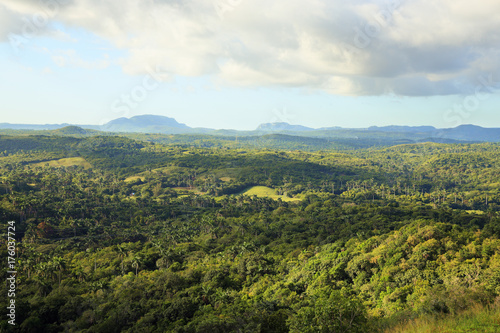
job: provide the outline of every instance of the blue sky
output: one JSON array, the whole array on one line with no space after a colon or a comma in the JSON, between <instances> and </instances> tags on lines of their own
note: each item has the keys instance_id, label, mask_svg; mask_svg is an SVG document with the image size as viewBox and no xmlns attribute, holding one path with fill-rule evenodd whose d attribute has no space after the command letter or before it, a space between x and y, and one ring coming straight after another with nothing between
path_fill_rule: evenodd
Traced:
<instances>
[{"instance_id":1,"label":"blue sky","mask_svg":"<svg viewBox=\"0 0 500 333\"><path fill-rule=\"evenodd\" d=\"M2 102L0 122L100 124L116 118L145 114L166 115L192 127L229 128L250 130L265 122L283 121L317 128L329 126L358 127L393 125L432 125L438 127L452 127L470 123L488 127L500 127L500 16L500 4L496 1L485 0L478 4L457 0L444 0L437 3L421 0L411 1L354 1L347 4L339 0L277 0L271 4L260 0L220 0L208 1L126 0L119 2L88 0L3 0L0 4L0 94Z\"/></svg>"}]
</instances>

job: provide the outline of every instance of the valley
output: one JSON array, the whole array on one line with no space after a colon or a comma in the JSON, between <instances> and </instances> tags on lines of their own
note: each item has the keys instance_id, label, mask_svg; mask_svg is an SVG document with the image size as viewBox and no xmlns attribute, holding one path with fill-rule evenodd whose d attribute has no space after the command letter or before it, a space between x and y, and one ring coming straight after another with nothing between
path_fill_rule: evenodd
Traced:
<instances>
[{"instance_id":1,"label":"valley","mask_svg":"<svg viewBox=\"0 0 500 333\"><path fill-rule=\"evenodd\" d=\"M145 140L142 134L112 135L62 135L43 131L39 133L3 134L0 138L0 217L5 231L9 220L16 223L18 286L16 301L18 323L22 332L237 332L334 332L412 332L445 324L470 330L493 332L499 329L500 261L500 169L500 146L496 143L420 143L353 149L326 149L304 139L305 151L294 140L281 143L285 149L257 146L240 141L237 147L212 137L210 146L175 135L162 143ZM2 319L0 328L8 330L7 318ZM7 257L6 246L2 246L2 257Z\"/></svg>"}]
</instances>

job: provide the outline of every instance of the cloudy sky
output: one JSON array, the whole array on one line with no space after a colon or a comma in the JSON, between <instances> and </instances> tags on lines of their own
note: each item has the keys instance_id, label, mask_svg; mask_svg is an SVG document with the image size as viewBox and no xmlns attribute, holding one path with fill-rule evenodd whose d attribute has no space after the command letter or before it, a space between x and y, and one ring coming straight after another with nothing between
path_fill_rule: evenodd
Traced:
<instances>
[{"instance_id":1,"label":"cloudy sky","mask_svg":"<svg viewBox=\"0 0 500 333\"><path fill-rule=\"evenodd\" d=\"M374 125L433 125L437 127L452 127L467 123L500 128L500 1L496 0L380 0L266 0L0 0L0 122L100 124L116 118L145 114L158 114L172 117L193 127L252 129L264 122L282 121L314 127L332 126L359 127Z\"/></svg>"}]
</instances>

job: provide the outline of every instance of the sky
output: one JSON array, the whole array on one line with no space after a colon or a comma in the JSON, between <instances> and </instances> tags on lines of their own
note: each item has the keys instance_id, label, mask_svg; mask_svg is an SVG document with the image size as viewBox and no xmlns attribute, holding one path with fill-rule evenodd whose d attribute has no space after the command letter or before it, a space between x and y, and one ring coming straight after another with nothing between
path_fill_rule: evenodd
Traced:
<instances>
[{"instance_id":1,"label":"sky","mask_svg":"<svg viewBox=\"0 0 500 333\"><path fill-rule=\"evenodd\" d=\"M252 130L262 123L285 122L317 128L334 126L357 127L396 125L431 125L442 129L470 123L486 127L500 127L500 0L467 1L463 0L273 0L0 0L0 122L40 124L54 123L103 124L113 119L144 114L165 115L193 127L225 128Z\"/></svg>"}]
</instances>

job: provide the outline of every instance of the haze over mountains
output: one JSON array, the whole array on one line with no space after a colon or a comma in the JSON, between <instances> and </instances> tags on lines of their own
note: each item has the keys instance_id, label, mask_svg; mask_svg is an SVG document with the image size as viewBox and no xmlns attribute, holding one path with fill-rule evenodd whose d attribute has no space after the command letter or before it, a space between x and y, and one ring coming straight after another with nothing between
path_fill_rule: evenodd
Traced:
<instances>
[{"instance_id":1,"label":"haze over mountains","mask_svg":"<svg viewBox=\"0 0 500 333\"><path fill-rule=\"evenodd\" d=\"M275 134L284 134L309 137L358 139L359 138L388 138L407 139L416 141L429 140L433 141L446 140L500 142L500 128L485 128L473 125L462 125L454 128L438 129L432 126L386 126L382 127L374 126L367 128L355 128L325 127L316 129L300 125L292 125L285 122L265 123L258 126L254 131L220 130L205 128L192 128L171 118L157 115L141 115L128 118L119 118L102 125L73 125L65 123L40 125L30 124L18 124L0 123L0 129L54 130L72 126L70 131L77 131L75 127L108 132L135 133L187 134L207 134L241 136Z\"/></svg>"}]
</instances>

